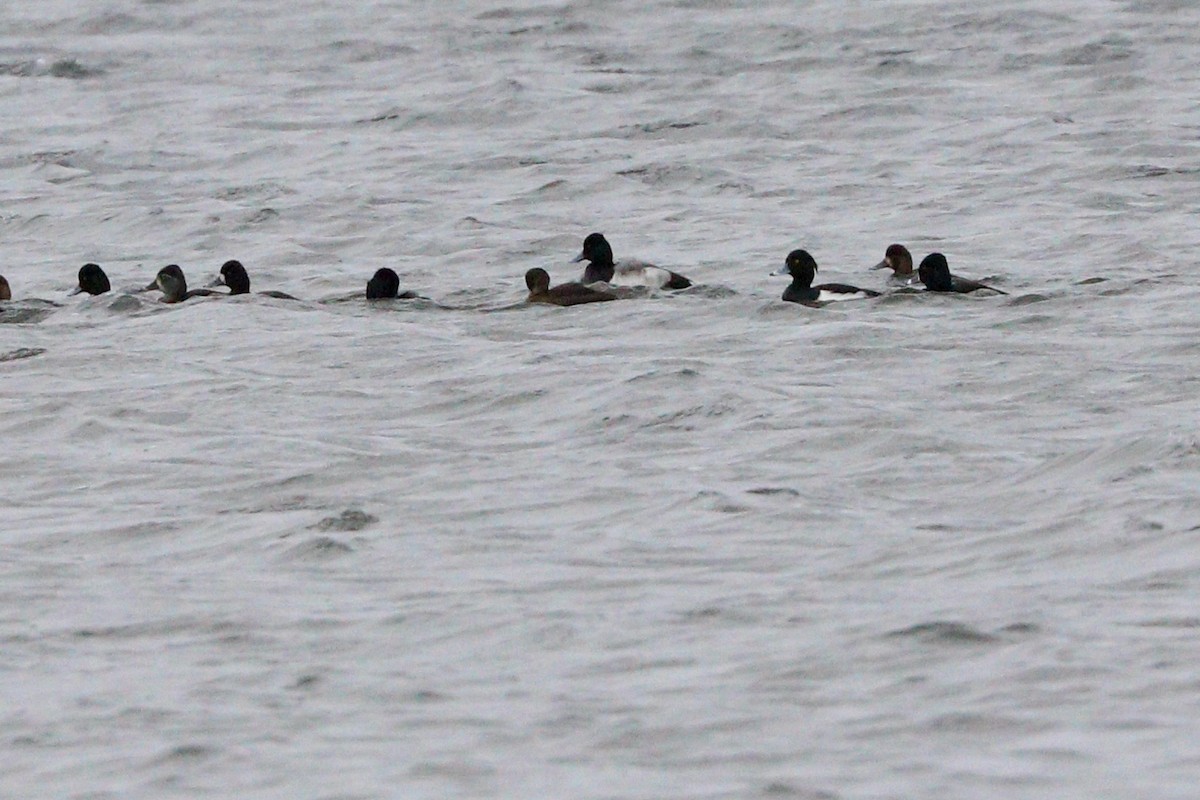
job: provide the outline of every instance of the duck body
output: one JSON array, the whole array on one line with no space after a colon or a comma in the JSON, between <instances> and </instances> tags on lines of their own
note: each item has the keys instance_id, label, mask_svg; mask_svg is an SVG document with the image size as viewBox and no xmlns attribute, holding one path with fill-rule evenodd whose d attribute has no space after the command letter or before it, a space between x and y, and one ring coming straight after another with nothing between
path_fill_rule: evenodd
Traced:
<instances>
[{"instance_id":1,"label":"duck body","mask_svg":"<svg viewBox=\"0 0 1200 800\"><path fill-rule=\"evenodd\" d=\"M551 287L548 273L539 267L527 271L525 278L529 292L527 303L542 303L563 306L569 306L588 303L616 300L616 295L595 289L582 283L570 282Z\"/></svg>"},{"instance_id":2,"label":"duck body","mask_svg":"<svg viewBox=\"0 0 1200 800\"><path fill-rule=\"evenodd\" d=\"M861 299L880 296L879 292L841 283L830 283L813 286L812 282L818 269L815 259L806 250L798 249L789 253L782 268L770 274L775 275L791 275L792 283L785 289L781 300L794 303L812 304Z\"/></svg>"},{"instance_id":3,"label":"duck body","mask_svg":"<svg viewBox=\"0 0 1200 800\"><path fill-rule=\"evenodd\" d=\"M1004 295L1008 293L977 281L952 275L949 270L948 263L944 255L940 253L931 253L922 260L918 271L920 280L924 284L927 291L943 293L969 293L979 290L988 290Z\"/></svg>"},{"instance_id":4,"label":"duck body","mask_svg":"<svg viewBox=\"0 0 1200 800\"><path fill-rule=\"evenodd\" d=\"M678 290L690 287L692 283L688 278L672 271L642 262L631 260L618 263L614 261L612 248L601 233L592 233L585 238L581 252L572 262L589 261L582 277L582 284L604 282L616 286L647 286L655 288Z\"/></svg>"},{"instance_id":5,"label":"duck body","mask_svg":"<svg viewBox=\"0 0 1200 800\"><path fill-rule=\"evenodd\" d=\"M849 285L833 283L807 287L799 287L794 283L784 291L781 299L788 302L805 303L822 303L861 299L880 296L879 292L860 288Z\"/></svg>"}]
</instances>

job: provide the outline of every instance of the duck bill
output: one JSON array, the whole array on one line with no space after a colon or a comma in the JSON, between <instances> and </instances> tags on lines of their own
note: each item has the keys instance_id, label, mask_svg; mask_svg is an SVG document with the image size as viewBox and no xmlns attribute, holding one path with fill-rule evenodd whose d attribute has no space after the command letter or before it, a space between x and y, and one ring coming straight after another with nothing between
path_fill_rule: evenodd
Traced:
<instances>
[{"instance_id":1,"label":"duck bill","mask_svg":"<svg viewBox=\"0 0 1200 800\"><path fill-rule=\"evenodd\" d=\"M888 262L886 258L875 265L869 269L873 270L877 270L890 268L890 264Z\"/></svg>"},{"instance_id":2,"label":"duck bill","mask_svg":"<svg viewBox=\"0 0 1200 800\"><path fill-rule=\"evenodd\" d=\"M223 279L219 276L206 284L204 288L212 288L221 287L226 285Z\"/></svg>"},{"instance_id":3,"label":"duck bill","mask_svg":"<svg viewBox=\"0 0 1200 800\"><path fill-rule=\"evenodd\" d=\"M578 256L572 259L570 263L577 263L582 261L587 260L586 253L581 252Z\"/></svg>"},{"instance_id":4,"label":"duck bill","mask_svg":"<svg viewBox=\"0 0 1200 800\"><path fill-rule=\"evenodd\" d=\"M68 296L74 296L84 291L83 286L78 286L70 292Z\"/></svg>"},{"instance_id":5,"label":"duck bill","mask_svg":"<svg viewBox=\"0 0 1200 800\"><path fill-rule=\"evenodd\" d=\"M791 275L786 266L784 266L774 271L769 273L770 277Z\"/></svg>"},{"instance_id":6,"label":"duck bill","mask_svg":"<svg viewBox=\"0 0 1200 800\"><path fill-rule=\"evenodd\" d=\"M143 292L152 291L158 288L157 278L139 291Z\"/></svg>"}]
</instances>

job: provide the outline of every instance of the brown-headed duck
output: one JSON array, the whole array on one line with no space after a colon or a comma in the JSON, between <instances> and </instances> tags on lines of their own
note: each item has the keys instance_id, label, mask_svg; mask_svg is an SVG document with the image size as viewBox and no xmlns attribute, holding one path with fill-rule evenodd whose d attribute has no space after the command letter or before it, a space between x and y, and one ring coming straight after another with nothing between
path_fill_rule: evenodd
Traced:
<instances>
[{"instance_id":1,"label":"brown-headed duck","mask_svg":"<svg viewBox=\"0 0 1200 800\"><path fill-rule=\"evenodd\" d=\"M615 295L594 289L581 283L564 283L551 288L549 275L543 268L533 268L526 273L525 279L529 294L526 302L535 303L544 303L562 306L568 306L586 303L609 301L617 299Z\"/></svg>"}]
</instances>

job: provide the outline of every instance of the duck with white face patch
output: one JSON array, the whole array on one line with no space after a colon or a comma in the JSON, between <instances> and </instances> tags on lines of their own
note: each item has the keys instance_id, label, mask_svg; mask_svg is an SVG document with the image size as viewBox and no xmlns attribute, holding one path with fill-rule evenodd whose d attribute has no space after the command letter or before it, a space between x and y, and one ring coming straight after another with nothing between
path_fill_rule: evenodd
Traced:
<instances>
[{"instance_id":1,"label":"duck with white face patch","mask_svg":"<svg viewBox=\"0 0 1200 800\"><path fill-rule=\"evenodd\" d=\"M195 297L214 296L222 296L222 293L203 288L189 291L187 287L186 279L181 268L177 265L171 264L159 270L154 280L143 289L143 291L151 291L157 289L163 293L163 303L179 303Z\"/></svg>"}]
</instances>

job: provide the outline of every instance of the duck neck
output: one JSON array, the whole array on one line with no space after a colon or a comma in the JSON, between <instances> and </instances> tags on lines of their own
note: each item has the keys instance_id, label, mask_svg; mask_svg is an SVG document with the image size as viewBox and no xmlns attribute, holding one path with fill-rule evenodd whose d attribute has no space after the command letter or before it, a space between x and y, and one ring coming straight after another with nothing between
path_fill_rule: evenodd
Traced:
<instances>
[{"instance_id":1,"label":"duck neck","mask_svg":"<svg viewBox=\"0 0 1200 800\"><path fill-rule=\"evenodd\" d=\"M611 256L599 258L589 263L584 273L583 279L583 283L606 282L611 282L615 271L615 267Z\"/></svg>"}]
</instances>

